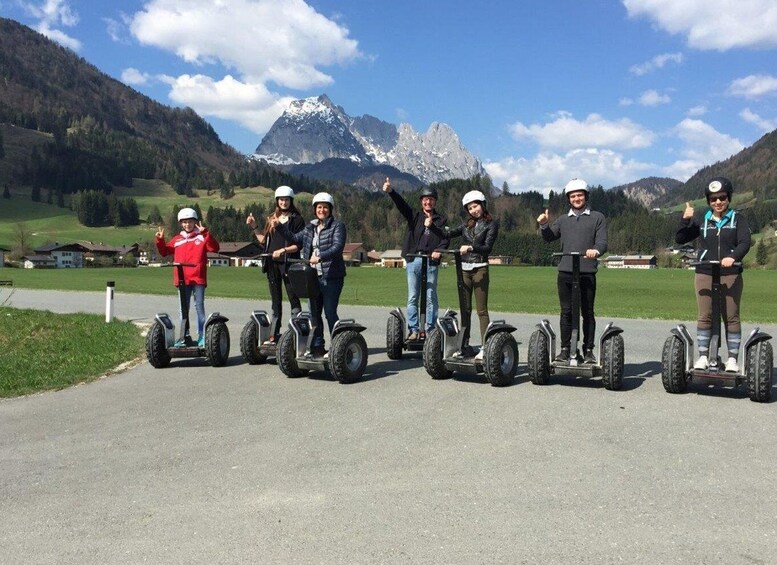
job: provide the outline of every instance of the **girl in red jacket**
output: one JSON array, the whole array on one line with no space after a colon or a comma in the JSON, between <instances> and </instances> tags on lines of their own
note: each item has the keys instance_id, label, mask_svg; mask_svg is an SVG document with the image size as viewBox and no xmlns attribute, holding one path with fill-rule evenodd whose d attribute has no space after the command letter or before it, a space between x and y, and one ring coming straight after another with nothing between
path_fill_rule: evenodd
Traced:
<instances>
[{"instance_id":1,"label":"girl in red jacket","mask_svg":"<svg viewBox=\"0 0 777 565\"><path fill-rule=\"evenodd\" d=\"M201 223L195 210L191 208L183 208L178 213L178 221L182 228L181 232L177 234L166 244L164 237L164 227L160 226L156 234L155 242L160 255L164 257L173 254L174 262L192 265L183 267L184 279L184 285L180 288L183 295L182 305L185 310L180 312L180 323L185 326L185 342L177 341L175 347L184 347L191 338L189 332L189 319L183 312L188 312L192 293L194 298L198 321L198 347L204 347L204 325L206 320L204 305L205 289L207 285L207 252L219 252L219 243ZM174 285L178 286L178 270L174 269Z\"/></svg>"}]
</instances>

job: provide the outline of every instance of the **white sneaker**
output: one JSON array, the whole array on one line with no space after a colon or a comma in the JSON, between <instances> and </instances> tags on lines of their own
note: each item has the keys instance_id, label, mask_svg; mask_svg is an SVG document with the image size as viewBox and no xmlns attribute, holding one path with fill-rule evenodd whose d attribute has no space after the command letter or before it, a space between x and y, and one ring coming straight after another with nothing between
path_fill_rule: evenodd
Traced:
<instances>
[{"instance_id":1,"label":"white sneaker","mask_svg":"<svg viewBox=\"0 0 777 565\"><path fill-rule=\"evenodd\" d=\"M738 373L739 371L739 367L737 363L737 359L734 357L729 357L725 365L725 371L727 372L731 372Z\"/></svg>"},{"instance_id":2,"label":"white sneaker","mask_svg":"<svg viewBox=\"0 0 777 565\"><path fill-rule=\"evenodd\" d=\"M708 357L705 355L701 355L695 363L693 368L699 370L704 370L708 368Z\"/></svg>"}]
</instances>

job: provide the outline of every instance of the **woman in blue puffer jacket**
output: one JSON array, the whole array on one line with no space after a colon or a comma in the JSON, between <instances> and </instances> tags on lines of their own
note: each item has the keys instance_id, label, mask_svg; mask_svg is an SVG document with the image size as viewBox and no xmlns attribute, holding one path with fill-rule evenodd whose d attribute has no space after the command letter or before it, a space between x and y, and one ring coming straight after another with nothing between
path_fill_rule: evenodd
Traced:
<instances>
[{"instance_id":1,"label":"woman in blue puffer jacket","mask_svg":"<svg viewBox=\"0 0 777 565\"><path fill-rule=\"evenodd\" d=\"M342 256L347 236L344 223L333 217L334 198L328 193L320 192L313 197L312 204L316 218L306 225L304 229L297 233L291 233L284 224L277 223L276 229L286 238L299 246L302 259L307 260L317 270L320 293L318 297L309 299L309 307L315 328L311 345L311 355L323 355L325 351L324 344L322 310L326 317L330 333L330 337L335 324L339 319L337 309L346 274L345 264Z\"/></svg>"}]
</instances>

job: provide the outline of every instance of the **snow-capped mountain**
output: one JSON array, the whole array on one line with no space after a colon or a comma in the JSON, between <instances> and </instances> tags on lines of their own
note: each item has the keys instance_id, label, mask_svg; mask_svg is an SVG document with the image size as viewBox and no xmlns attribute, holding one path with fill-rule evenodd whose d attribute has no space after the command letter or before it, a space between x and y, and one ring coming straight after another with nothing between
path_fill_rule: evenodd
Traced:
<instances>
[{"instance_id":1,"label":"snow-capped mountain","mask_svg":"<svg viewBox=\"0 0 777 565\"><path fill-rule=\"evenodd\" d=\"M345 159L365 168L387 165L417 178L426 183L437 182L454 178L468 178L477 174L485 174L480 160L468 152L453 129L443 123L433 123L425 133L417 133L408 123L397 126L368 115L352 118L341 107L334 105L325 94L315 98L308 98L294 101L267 133L257 148L253 157L281 165L315 164L330 159Z\"/></svg>"}]
</instances>

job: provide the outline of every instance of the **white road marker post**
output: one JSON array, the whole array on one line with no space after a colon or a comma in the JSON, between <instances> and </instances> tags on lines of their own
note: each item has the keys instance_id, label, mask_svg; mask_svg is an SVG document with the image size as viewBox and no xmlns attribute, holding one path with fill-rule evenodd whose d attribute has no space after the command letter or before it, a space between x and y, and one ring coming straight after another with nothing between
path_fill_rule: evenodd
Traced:
<instances>
[{"instance_id":1,"label":"white road marker post","mask_svg":"<svg viewBox=\"0 0 777 565\"><path fill-rule=\"evenodd\" d=\"M105 322L110 323L113 318L113 303L114 295L115 281L107 281L106 293L106 297Z\"/></svg>"}]
</instances>

